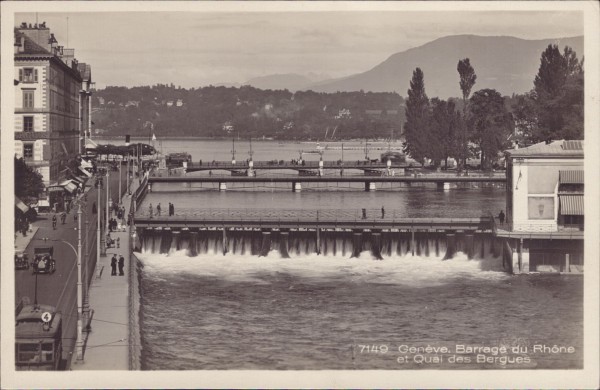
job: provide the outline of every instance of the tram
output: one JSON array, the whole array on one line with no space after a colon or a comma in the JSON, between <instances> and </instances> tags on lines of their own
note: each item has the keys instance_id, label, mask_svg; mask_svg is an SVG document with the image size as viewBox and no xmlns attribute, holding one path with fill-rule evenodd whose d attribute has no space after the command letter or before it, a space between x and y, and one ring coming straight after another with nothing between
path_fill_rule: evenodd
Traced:
<instances>
[{"instance_id":1,"label":"tram","mask_svg":"<svg viewBox=\"0 0 600 390\"><path fill-rule=\"evenodd\" d=\"M62 354L62 315L53 306L41 304L28 304L20 306L17 310L16 321L15 354L16 370L58 370L61 364Z\"/></svg>"}]
</instances>

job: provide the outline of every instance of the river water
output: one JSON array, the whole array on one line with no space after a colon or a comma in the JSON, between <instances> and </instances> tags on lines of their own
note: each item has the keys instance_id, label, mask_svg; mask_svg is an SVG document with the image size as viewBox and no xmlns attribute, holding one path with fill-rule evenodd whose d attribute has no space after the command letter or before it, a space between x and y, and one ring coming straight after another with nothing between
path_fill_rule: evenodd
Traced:
<instances>
[{"instance_id":1,"label":"river water","mask_svg":"<svg viewBox=\"0 0 600 390\"><path fill-rule=\"evenodd\" d=\"M279 369L446 369L583 368L583 279L578 276L539 275L510 276L502 270L501 260L487 252L470 260L461 251L446 262L432 250L421 256L402 252L389 254L377 262L368 251L355 258L340 254L319 255L302 251L284 260L276 249L264 257L235 252L225 255L209 250L191 258L184 249L161 255L147 248L137 255L143 265L141 276L141 302L142 368L146 370ZM380 188L372 193L350 188L305 188L299 193L273 186L231 189L225 192L209 188L182 191L181 187L158 186L146 199L141 209L161 202L165 211L168 202L173 202L180 213L207 208L234 209L252 208L275 209L366 209L375 214L384 205L387 214L399 217L475 217L504 209L505 191L498 188L456 188L442 192L433 187ZM188 151L195 161L230 160L231 141L165 141L161 145L164 153ZM254 160L298 158L298 148L312 149L316 145L296 144L280 145L276 142L253 142ZM363 159L365 154L357 141L355 150L344 152L344 158ZM324 155L325 160L341 159L341 150L327 150ZM318 159L317 153L308 157Z\"/></svg>"}]
</instances>

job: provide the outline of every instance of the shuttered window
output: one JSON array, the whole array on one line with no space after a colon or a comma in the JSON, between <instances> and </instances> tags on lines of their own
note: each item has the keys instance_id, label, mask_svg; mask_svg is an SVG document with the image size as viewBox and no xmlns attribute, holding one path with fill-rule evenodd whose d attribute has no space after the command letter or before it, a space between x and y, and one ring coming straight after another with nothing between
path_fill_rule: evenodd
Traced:
<instances>
[{"instance_id":1,"label":"shuttered window","mask_svg":"<svg viewBox=\"0 0 600 390\"><path fill-rule=\"evenodd\" d=\"M23 108L34 108L34 91L23 91Z\"/></svg>"}]
</instances>

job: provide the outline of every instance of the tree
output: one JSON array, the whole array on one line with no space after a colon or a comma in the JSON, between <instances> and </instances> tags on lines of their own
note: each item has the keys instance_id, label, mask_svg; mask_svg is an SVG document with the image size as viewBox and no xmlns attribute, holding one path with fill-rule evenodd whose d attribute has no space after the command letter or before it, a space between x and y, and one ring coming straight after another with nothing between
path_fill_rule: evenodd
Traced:
<instances>
[{"instance_id":1,"label":"tree","mask_svg":"<svg viewBox=\"0 0 600 390\"><path fill-rule=\"evenodd\" d=\"M436 161L444 161L447 169L447 158L456 156L457 146L457 133L461 124L459 120L460 114L456 109L454 101L445 101L434 97L431 101L431 119L430 123L431 127L431 148L432 158Z\"/></svg>"},{"instance_id":2,"label":"tree","mask_svg":"<svg viewBox=\"0 0 600 390\"><path fill-rule=\"evenodd\" d=\"M475 85L477 77L472 66L471 66L469 58L467 58L458 61L457 69L460 79L459 83L463 98L463 123L466 123L467 119L467 102L473 86ZM464 125L460 130L458 136L458 150L459 172L466 163L468 153L467 144L467 129Z\"/></svg>"},{"instance_id":3,"label":"tree","mask_svg":"<svg viewBox=\"0 0 600 390\"><path fill-rule=\"evenodd\" d=\"M471 140L478 145L481 155L481 165L482 169L491 169L491 163L496 159L498 153L508 146L508 137L511 133L513 126L511 115L506 108L503 97L495 89L484 89L474 93L470 100L469 127L470 127L472 136Z\"/></svg>"},{"instance_id":4,"label":"tree","mask_svg":"<svg viewBox=\"0 0 600 390\"><path fill-rule=\"evenodd\" d=\"M428 135L429 125L428 121L429 113L429 100L425 92L424 77L422 70L417 67L413 72L413 76L410 82L410 88L407 93L406 108L405 138L406 140L404 149L413 158L419 161L423 162L424 158L428 156L430 138Z\"/></svg>"},{"instance_id":5,"label":"tree","mask_svg":"<svg viewBox=\"0 0 600 390\"><path fill-rule=\"evenodd\" d=\"M533 143L533 140L538 131L538 123L535 102L531 93L515 96L516 101L512 105L513 118L515 125L516 134L515 135L515 140L519 142L520 145L525 145Z\"/></svg>"},{"instance_id":6,"label":"tree","mask_svg":"<svg viewBox=\"0 0 600 390\"><path fill-rule=\"evenodd\" d=\"M14 158L15 179L15 195L23 200L27 201L36 198L44 191L44 187L42 175L31 167L27 166L23 159L24 158Z\"/></svg>"},{"instance_id":7,"label":"tree","mask_svg":"<svg viewBox=\"0 0 600 390\"><path fill-rule=\"evenodd\" d=\"M534 138L538 141L553 139L583 139L584 134L583 127L583 105L584 99L583 82L584 76L583 63L578 60L576 54L570 47L566 46L562 55L557 45L548 45L541 57L538 73L535 77L533 94L537 115L538 126Z\"/></svg>"}]
</instances>

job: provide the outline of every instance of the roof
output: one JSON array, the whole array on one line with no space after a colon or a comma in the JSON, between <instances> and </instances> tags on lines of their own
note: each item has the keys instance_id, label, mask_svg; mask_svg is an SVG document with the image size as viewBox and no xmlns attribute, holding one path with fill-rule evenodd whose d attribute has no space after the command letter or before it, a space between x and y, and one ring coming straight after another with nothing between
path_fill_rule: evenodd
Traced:
<instances>
[{"instance_id":1,"label":"roof","mask_svg":"<svg viewBox=\"0 0 600 390\"><path fill-rule=\"evenodd\" d=\"M577 157L582 158L584 157L583 144L583 140L570 140L568 141L562 140L552 141L548 143L542 142L524 148L508 150L505 153L510 157L519 157L536 158L555 157L561 158L570 157Z\"/></svg>"},{"instance_id":2,"label":"roof","mask_svg":"<svg viewBox=\"0 0 600 390\"><path fill-rule=\"evenodd\" d=\"M15 42L20 43L22 37L24 37L24 50L16 55L39 54L53 56L50 52L36 43L28 37L23 33L22 33L15 29Z\"/></svg>"}]
</instances>

